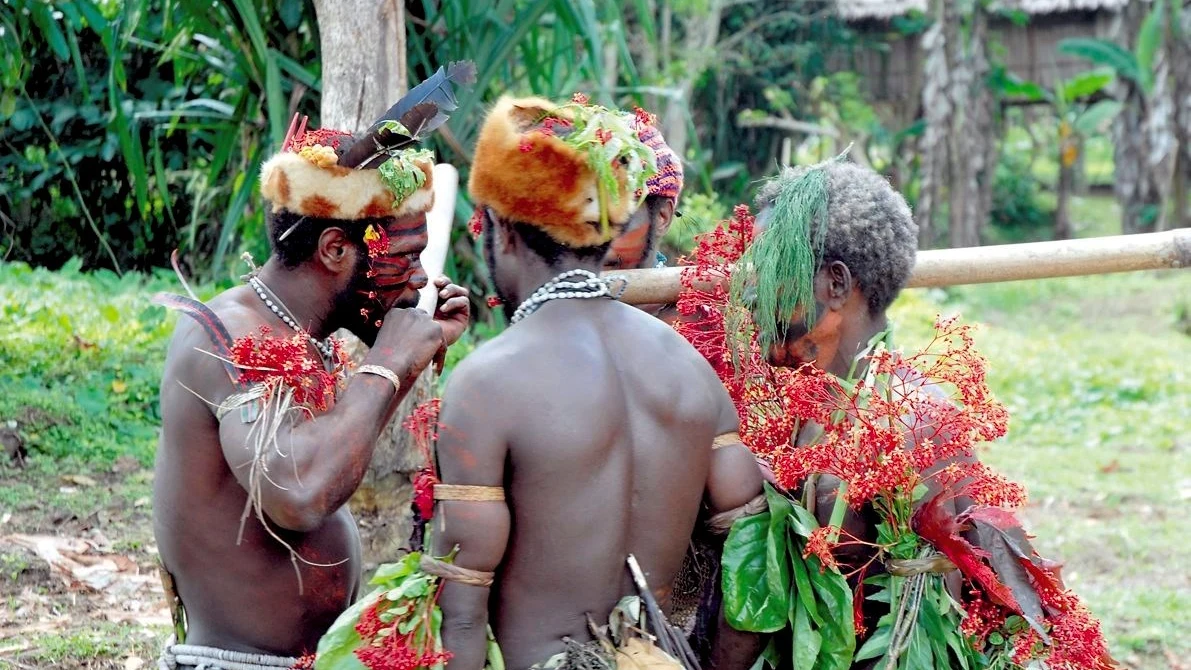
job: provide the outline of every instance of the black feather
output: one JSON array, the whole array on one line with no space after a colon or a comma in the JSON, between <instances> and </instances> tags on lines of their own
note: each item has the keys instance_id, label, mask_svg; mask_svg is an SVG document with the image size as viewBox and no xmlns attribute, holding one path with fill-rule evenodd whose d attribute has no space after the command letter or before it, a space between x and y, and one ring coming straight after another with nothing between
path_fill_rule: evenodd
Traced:
<instances>
[{"instance_id":1,"label":"black feather","mask_svg":"<svg viewBox=\"0 0 1191 670\"><path fill-rule=\"evenodd\" d=\"M371 168L379 166L390 152L418 141L444 124L454 110L458 108L454 85L475 83L476 67L471 61L459 61L439 70L433 75L413 88L395 104L362 135L357 142L343 152L337 164L345 167L362 168ZM398 121L409 131L408 135L393 132L385 127L385 122Z\"/></svg>"}]
</instances>

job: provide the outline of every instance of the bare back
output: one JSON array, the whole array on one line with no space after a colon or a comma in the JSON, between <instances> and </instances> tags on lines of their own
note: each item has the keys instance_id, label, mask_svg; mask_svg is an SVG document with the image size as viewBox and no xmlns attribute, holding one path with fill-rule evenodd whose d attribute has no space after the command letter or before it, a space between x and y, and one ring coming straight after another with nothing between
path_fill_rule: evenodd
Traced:
<instances>
[{"instance_id":1,"label":"bare back","mask_svg":"<svg viewBox=\"0 0 1191 670\"><path fill-rule=\"evenodd\" d=\"M587 617L601 624L621 597L636 593L624 564L628 553L636 556L664 607L668 588L680 568L704 496L711 460L711 443L717 431L722 388L703 359L675 331L641 311L616 302L586 300L549 305L474 354L457 374L484 377L481 387L501 389L457 411L499 418L492 423L506 427L505 484L512 528L489 603L490 620L509 668L525 668L563 650L561 638L588 640ZM451 481L454 456L443 453L439 437L444 481ZM448 538L453 515L466 515L465 503L451 503L446 520ZM443 422L452 396L448 390ZM439 435L452 429L444 423Z\"/></svg>"}]
</instances>

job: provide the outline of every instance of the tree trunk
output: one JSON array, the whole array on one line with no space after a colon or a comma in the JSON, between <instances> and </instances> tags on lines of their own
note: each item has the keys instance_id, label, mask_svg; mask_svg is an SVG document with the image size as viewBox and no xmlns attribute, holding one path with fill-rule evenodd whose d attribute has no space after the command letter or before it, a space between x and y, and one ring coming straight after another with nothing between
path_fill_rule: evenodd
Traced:
<instances>
[{"instance_id":1,"label":"tree trunk","mask_svg":"<svg viewBox=\"0 0 1191 670\"><path fill-rule=\"evenodd\" d=\"M406 38L404 26L404 3L398 0L314 0L320 35L320 47L322 71L321 126L357 132L364 130L393 104L406 89Z\"/></svg>"},{"instance_id":2,"label":"tree trunk","mask_svg":"<svg viewBox=\"0 0 1191 670\"><path fill-rule=\"evenodd\" d=\"M1176 113L1175 128L1178 145L1177 165L1174 174L1174 207L1172 227L1186 227L1191 224L1187 210L1189 181L1191 181L1191 8L1180 7L1176 16L1171 17L1167 41L1174 86L1174 96Z\"/></svg>"},{"instance_id":3,"label":"tree trunk","mask_svg":"<svg viewBox=\"0 0 1191 670\"><path fill-rule=\"evenodd\" d=\"M921 186L915 214L919 229L920 247L930 247L936 239L934 224L941 217L940 206L946 196L948 207L948 240L952 247L979 246L981 231L990 211L996 159L997 102L985 83L990 67L987 55L987 13L981 0L970 2L948 2L936 0L933 9L935 20L922 39L925 57L922 105L927 125L921 144Z\"/></svg>"},{"instance_id":4,"label":"tree trunk","mask_svg":"<svg viewBox=\"0 0 1191 670\"><path fill-rule=\"evenodd\" d=\"M946 172L949 161L947 128L951 114L951 103L946 92L950 81L949 64L947 56L947 35L944 30L945 0L934 0L934 22L922 37L922 48L925 53L924 63L923 107L926 124L920 145L921 162L920 175L921 179L920 190L914 213L919 229L919 246L924 249L933 246L935 238L934 221L943 186L947 179Z\"/></svg>"},{"instance_id":5,"label":"tree trunk","mask_svg":"<svg viewBox=\"0 0 1191 670\"><path fill-rule=\"evenodd\" d=\"M365 129L391 106L406 89L404 3L398 0L315 0L322 58L321 126L359 132ZM410 503L412 495L410 475L422 465L420 455L401 424L415 406L433 395L433 386L428 375L423 375L409 393L380 437L364 481L352 499L351 506L359 521L365 568L380 562L394 560L408 541L411 529ZM369 349L346 330L336 334L344 338L353 360L358 364Z\"/></svg>"},{"instance_id":6,"label":"tree trunk","mask_svg":"<svg viewBox=\"0 0 1191 670\"><path fill-rule=\"evenodd\" d=\"M980 235L991 206L991 190L995 165L995 101L989 88L985 83L990 67L987 56L987 14L980 0L970 3L949 3L945 13L945 31L948 37L948 55L951 61L950 94L953 112L950 121L950 174L951 207L949 213L951 247L967 247L980 245Z\"/></svg>"},{"instance_id":7,"label":"tree trunk","mask_svg":"<svg viewBox=\"0 0 1191 670\"><path fill-rule=\"evenodd\" d=\"M664 113L658 119L667 143L678 157L684 157L688 136L689 109L696 81L712 61L715 55L724 0L710 0L708 9L704 12L694 11L684 20L683 56L686 60L685 72L678 84L678 96L668 99ZM663 56L663 65L669 59Z\"/></svg>"},{"instance_id":8,"label":"tree trunk","mask_svg":"<svg viewBox=\"0 0 1191 670\"><path fill-rule=\"evenodd\" d=\"M1118 97L1123 100L1123 108L1114 121L1113 128L1115 173L1114 190L1122 210L1122 229L1125 234L1154 231L1161 217L1164 199L1170 184L1170 168L1166 154L1173 154L1172 119L1174 108L1168 77L1169 62L1160 64L1154 90L1149 95L1133 82L1120 81L1116 84ZM1141 24L1149 10L1149 4L1133 2L1122 8L1115 40L1127 49L1133 50Z\"/></svg>"},{"instance_id":9,"label":"tree trunk","mask_svg":"<svg viewBox=\"0 0 1191 670\"><path fill-rule=\"evenodd\" d=\"M1054 238L1060 240L1072 238L1072 228L1069 213L1069 203L1071 192L1074 187L1074 165L1068 165L1064 157L1060 155L1060 164L1056 196L1057 202L1055 215Z\"/></svg>"}]
</instances>

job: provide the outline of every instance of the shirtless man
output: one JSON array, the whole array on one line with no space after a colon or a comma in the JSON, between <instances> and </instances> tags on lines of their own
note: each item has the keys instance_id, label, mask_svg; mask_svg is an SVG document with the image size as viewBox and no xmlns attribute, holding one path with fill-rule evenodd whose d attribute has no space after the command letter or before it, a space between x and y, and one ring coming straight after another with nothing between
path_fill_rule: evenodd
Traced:
<instances>
[{"instance_id":1,"label":"shirtless man","mask_svg":"<svg viewBox=\"0 0 1191 670\"><path fill-rule=\"evenodd\" d=\"M468 326L467 290L438 277L440 305L434 317L413 308L427 280L418 258L427 242L425 216L434 199L429 162L420 156L400 163L427 175L423 186L403 195L391 191L375 170L335 164L351 141L350 135L319 131L295 135L262 169L262 196L271 203L267 219L273 255L244 285L227 290L205 305L175 297L169 301L195 318L180 319L168 352L161 388L163 427L155 468L155 533L164 567L171 576L185 613L185 643L166 646L161 667L224 668L237 659L256 667L289 667L298 657L315 650L319 637L357 595L361 571L359 537L346 503L361 481L379 434L414 380ZM239 373L208 353L226 356L229 339L259 334L266 325L277 339L300 333L307 345L306 358L334 372L336 354L324 339L338 328L347 328L372 347L358 373L344 380L331 409L312 418L294 410L281 423L277 441L263 450L255 469L253 447L263 400L248 401L232 379ZM260 490L255 504L250 504L248 490ZM254 481L252 471L267 473Z\"/></svg>"},{"instance_id":2,"label":"shirtless man","mask_svg":"<svg viewBox=\"0 0 1191 670\"><path fill-rule=\"evenodd\" d=\"M625 174L626 160L616 170L618 191L601 197L585 154L566 142L568 134L540 132L546 120L577 134L601 121L600 108L505 98L496 104L480 133L470 183L472 199L482 208L486 255L498 291L513 324L504 334L480 348L456 369L443 401L437 450L443 483L502 490L503 500L452 500L441 497L432 535L437 556L458 548L455 565L474 571L496 573L491 587L448 581L441 594L444 645L451 654L450 670L479 670L485 661L485 627L490 624L510 670L544 664L569 666L578 648L590 650L589 619L603 624L620 599L637 593L626 569L626 556L635 555L664 609L669 585L679 570L702 505L718 512L737 508L760 493L761 476L750 453L740 446L712 451L712 442L722 427L717 411L726 394L703 359L667 326L640 311L606 298L616 286L597 277L610 240L629 217L630 196L636 187ZM550 286L551 279L572 271L571 287ZM617 137L630 149L635 136Z\"/></svg>"}]
</instances>

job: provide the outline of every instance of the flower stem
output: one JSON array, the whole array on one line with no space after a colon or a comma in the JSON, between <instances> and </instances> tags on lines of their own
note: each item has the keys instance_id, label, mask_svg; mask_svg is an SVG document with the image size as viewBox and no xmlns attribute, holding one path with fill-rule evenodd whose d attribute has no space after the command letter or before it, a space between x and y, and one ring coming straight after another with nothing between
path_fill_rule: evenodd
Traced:
<instances>
[{"instance_id":1,"label":"flower stem","mask_svg":"<svg viewBox=\"0 0 1191 670\"><path fill-rule=\"evenodd\" d=\"M841 480L836 495L828 525L836 529L832 532L831 539L833 543L837 541L847 507L846 498L846 494L848 485L847 481Z\"/></svg>"}]
</instances>

